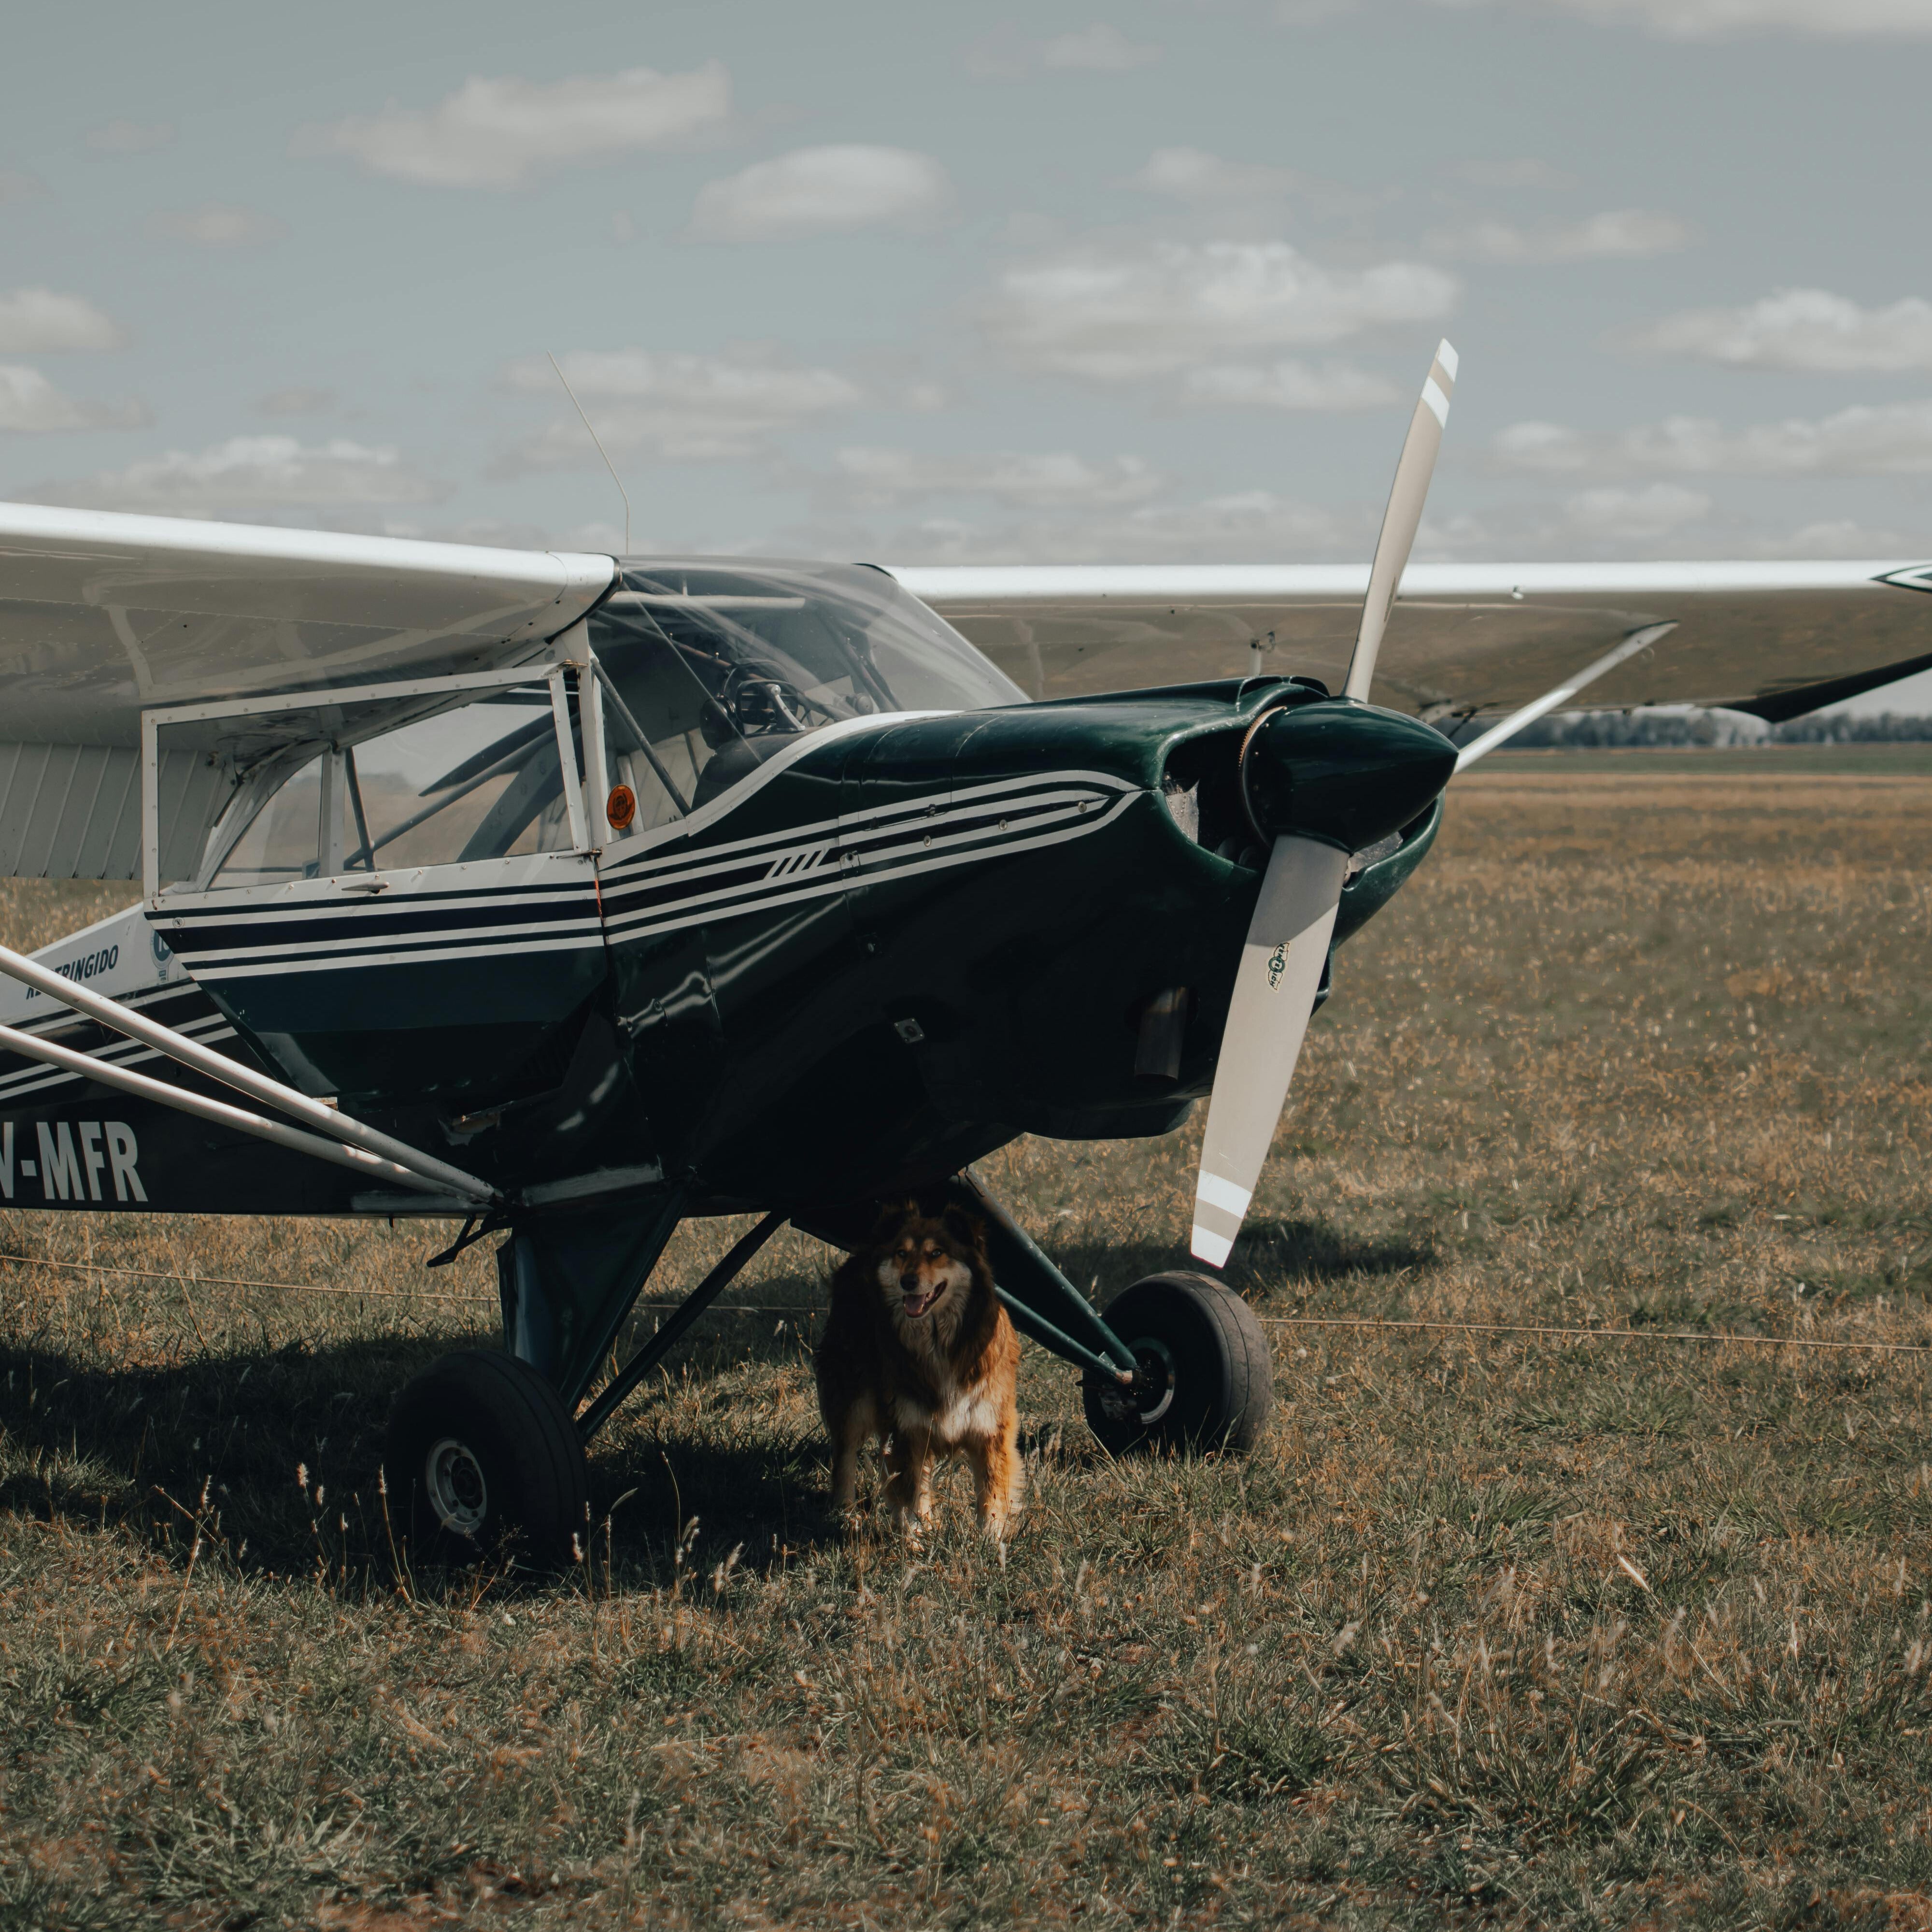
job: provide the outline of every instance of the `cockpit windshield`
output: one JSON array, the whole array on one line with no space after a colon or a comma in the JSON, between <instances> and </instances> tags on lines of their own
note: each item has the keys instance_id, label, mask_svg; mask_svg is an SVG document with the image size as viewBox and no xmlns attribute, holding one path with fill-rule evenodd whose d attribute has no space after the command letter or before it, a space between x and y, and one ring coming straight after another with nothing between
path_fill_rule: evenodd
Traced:
<instances>
[{"instance_id":1,"label":"cockpit windshield","mask_svg":"<svg viewBox=\"0 0 1932 1932\"><path fill-rule=\"evenodd\" d=\"M623 765L640 807L634 829L646 830L704 807L784 745L841 720L904 711L976 709L1026 702L1026 695L958 634L884 573L862 566L632 562L621 567L621 584L590 618L591 642L619 699L608 724L614 758Z\"/></svg>"}]
</instances>

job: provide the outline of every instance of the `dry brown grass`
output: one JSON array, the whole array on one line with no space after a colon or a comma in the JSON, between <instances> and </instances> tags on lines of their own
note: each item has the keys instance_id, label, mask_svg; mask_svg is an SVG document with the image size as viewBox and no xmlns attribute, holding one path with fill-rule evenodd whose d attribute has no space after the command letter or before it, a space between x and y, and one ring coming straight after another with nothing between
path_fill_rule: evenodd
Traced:
<instances>
[{"instance_id":1,"label":"dry brown grass","mask_svg":"<svg viewBox=\"0 0 1932 1932\"><path fill-rule=\"evenodd\" d=\"M878 1533L843 1540L823 1519L824 1460L800 1343L824 1257L796 1236L773 1243L706 1344L599 1442L594 1559L559 1587L396 1573L373 1471L388 1391L418 1363L490 1320L487 1260L424 1276L422 1230L4 1216L5 1252L201 1276L196 1283L1 1266L0 1915L17 1924L359 1924L514 1912L637 1924L1491 1923L1915 1927L1932 1924L1926 1358L1729 1343L1564 1342L1292 1325L1340 1313L1928 1343L1929 780L1535 772L1460 786L1441 849L1408 891L1346 951L1233 1279L1276 1326L1278 1425L1252 1461L1108 1464L1084 1432L1070 1375L1030 1351L1022 1390L1032 1459L1030 1507L1003 1562L976 1539L963 1483L942 1483L942 1528L916 1558ZM988 1166L1037 1235L1101 1296L1184 1251L1192 1144L1019 1145ZM0 888L7 933L64 930L84 894ZM692 1281L733 1230L688 1230L666 1281ZM214 1276L354 1292L230 1287Z\"/></svg>"}]
</instances>

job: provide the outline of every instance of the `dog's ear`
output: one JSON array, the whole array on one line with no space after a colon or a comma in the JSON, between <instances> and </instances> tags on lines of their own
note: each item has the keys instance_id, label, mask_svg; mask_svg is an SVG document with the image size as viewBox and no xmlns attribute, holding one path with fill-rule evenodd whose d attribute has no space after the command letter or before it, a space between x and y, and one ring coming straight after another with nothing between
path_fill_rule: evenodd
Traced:
<instances>
[{"instance_id":1,"label":"dog's ear","mask_svg":"<svg viewBox=\"0 0 1932 1932\"><path fill-rule=\"evenodd\" d=\"M986 1234L983 1221L956 1203L946 1206L941 1221L948 1235L961 1245L983 1257L986 1253Z\"/></svg>"}]
</instances>

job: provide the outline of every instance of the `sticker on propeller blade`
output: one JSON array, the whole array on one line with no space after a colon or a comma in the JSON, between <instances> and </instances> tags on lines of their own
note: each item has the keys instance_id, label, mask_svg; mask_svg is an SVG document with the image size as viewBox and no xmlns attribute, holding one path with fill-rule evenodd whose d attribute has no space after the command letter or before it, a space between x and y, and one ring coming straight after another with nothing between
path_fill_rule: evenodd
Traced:
<instances>
[{"instance_id":1,"label":"sticker on propeller blade","mask_svg":"<svg viewBox=\"0 0 1932 1932\"><path fill-rule=\"evenodd\" d=\"M1269 985L1271 990L1277 987L1285 972L1287 954L1289 949L1288 942L1284 942L1278 945L1268 963Z\"/></svg>"}]
</instances>

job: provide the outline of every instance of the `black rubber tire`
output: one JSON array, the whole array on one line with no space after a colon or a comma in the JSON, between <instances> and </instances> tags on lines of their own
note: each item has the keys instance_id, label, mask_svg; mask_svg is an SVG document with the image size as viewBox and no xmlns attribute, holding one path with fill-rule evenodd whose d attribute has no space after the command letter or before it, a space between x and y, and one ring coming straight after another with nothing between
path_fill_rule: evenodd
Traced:
<instances>
[{"instance_id":1,"label":"black rubber tire","mask_svg":"<svg viewBox=\"0 0 1932 1932\"><path fill-rule=\"evenodd\" d=\"M573 1421L552 1384L527 1363L500 1350L465 1350L444 1355L405 1387L394 1401L388 1426L384 1466L391 1521L420 1561L463 1564L500 1556L542 1570L556 1568L573 1560L572 1538L587 1543L587 1472L583 1447ZM453 1520L438 1504L439 1487L469 1507L461 1520ZM433 1455L441 1458L441 1483L430 1464Z\"/></svg>"},{"instance_id":2,"label":"black rubber tire","mask_svg":"<svg viewBox=\"0 0 1932 1932\"><path fill-rule=\"evenodd\" d=\"M1273 1407L1271 1362L1267 1339L1251 1308L1225 1284L1202 1275L1179 1271L1145 1278L1120 1292L1102 1312L1107 1324L1156 1378L1156 1388L1135 1399L1089 1369L1083 1379L1083 1397L1087 1420L1099 1440L1115 1455L1142 1450L1250 1451L1265 1433Z\"/></svg>"}]
</instances>

